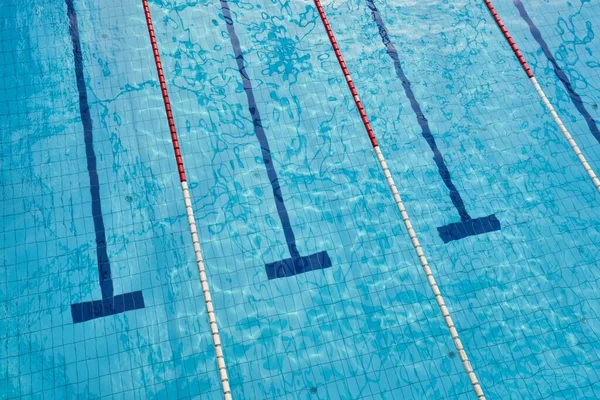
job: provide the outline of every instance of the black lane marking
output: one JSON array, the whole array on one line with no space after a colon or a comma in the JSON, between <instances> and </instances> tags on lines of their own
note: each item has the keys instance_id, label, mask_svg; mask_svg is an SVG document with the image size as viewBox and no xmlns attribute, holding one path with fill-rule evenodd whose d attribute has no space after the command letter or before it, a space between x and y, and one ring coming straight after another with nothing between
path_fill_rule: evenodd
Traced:
<instances>
[{"instance_id":1,"label":"black lane marking","mask_svg":"<svg viewBox=\"0 0 600 400\"><path fill-rule=\"evenodd\" d=\"M373 0L367 0L367 4L371 12L386 50L393 62L397 76L401 82L406 95L417 118L423 137L427 142L434 155L433 159L440 175L450 194L451 200L460 217L461 222L453 223L437 228L440 236L445 243L467 237L500 230L501 224L494 214L478 218L472 218L467 211L463 200L451 177L449 170L438 147L427 120L412 90L410 81L407 77L402 68L397 50L391 41L384 22Z\"/></svg>"},{"instance_id":2,"label":"black lane marking","mask_svg":"<svg viewBox=\"0 0 600 400\"><path fill-rule=\"evenodd\" d=\"M101 205L96 158L93 145L93 130L83 69L83 61L78 26L78 21L72 0L66 0L69 23L69 30L72 42L76 80L79 97L80 114L83 126L87 165L90 184L90 191L92 202L92 213L96 242L96 249L99 279L102 296L102 300L71 304L72 322L77 323L136 309L144 308L144 301L141 291L114 296L114 291L109 258L107 252L106 236Z\"/></svg>"},{"instance_id":3,"label":"black lane marking","mask_svg":"<svg viewBox=\"0 0 600 400\"><path fill-rule=\"evenodd\" d=\"M239 39L236 33L227 0L221 0L222 13L226 24L236 61L247 99L256 137L260 144L262 156L275 199L277 212L283 228L284 234L291 258L265 264L268 279L272 279L291 276L308 271L332 267L332 263L326 251L319 252L306 256L301 256L297 248L296 240L282 194L276 170L275 170L268 140L264 130L261 118L254 94L251 81L245 69L245 62Z\"/></svg>"}]
</instances>

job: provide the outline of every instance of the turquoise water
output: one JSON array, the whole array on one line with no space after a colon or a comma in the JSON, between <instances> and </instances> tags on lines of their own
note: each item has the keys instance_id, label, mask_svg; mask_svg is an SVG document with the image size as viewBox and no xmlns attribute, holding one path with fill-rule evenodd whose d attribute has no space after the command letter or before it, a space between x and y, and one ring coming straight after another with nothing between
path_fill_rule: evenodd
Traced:
<instances>
[{"instance_id":1,"label":"turquoise water","mask_svg":"<svg viewBox=\"0 0 600 400\"><path fill-rule=\"evenodd\" d=\"M290 257L234 54L219 2L154 2L150 4L181 147L234 398L321 399L474 398L473 392L398 213L313 2L229 2L231 13L300 254L328 252L332 267L269 281L264 265ZM216 362L167 123L141 2L108 0L100 3L75 0L107 251L115 294L143 292L144 308L74 324L70 304L102 299L89 169L67 6L64 1L11 0L0 9L0 150L1 213L0 244L0 398L177 398L222 398ZM600 398L599 260L600 197L517 62L482 1L374 1L458 191L473 218L496 214L502 230L443 243L436 228L460 220L417 119L365 0L333 1L323 5L437 280L487 398ZM532 1L524 5L592 116L600 121L599 40L596 36L600 1ZM550 98L594 168L600 172L600 147L511 1L495 5Z\"/></svg>"}]
</instances>

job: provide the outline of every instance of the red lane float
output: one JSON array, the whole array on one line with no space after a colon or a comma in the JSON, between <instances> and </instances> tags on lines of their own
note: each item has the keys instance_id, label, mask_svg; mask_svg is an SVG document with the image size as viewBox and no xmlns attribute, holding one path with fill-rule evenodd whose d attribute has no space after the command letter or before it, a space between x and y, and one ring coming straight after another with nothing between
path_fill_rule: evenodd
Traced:
<instances>
[{"instance_id":1,"label":"red lane float","mask_svg":"<svg viewBox=\"0 0 600 400\"><path fill-rule=\"evenodd\" d=\"M218 327L203 261L189 190L186 179L185 171L182 157L165 80L150 12L147 0L142 0L151 44L153 52L169 127L176 161L184 199L194 250L206 307L210 324L212 336L220 377L223 394L225 400L231 400L231 392L219 334Z\"/></svg>"},{"instance_id":2,"label":"red lane float","mask_svg":"<svg viewBox=\"0 0 600 400\"><path fill-rule=\"evenodd\" d=\"M169 127L180 179L181 183L186 181L185 172L179 144L173 117L165 80L159 53L147 0L142 0L144 8L145 16L156 66L163 99Z\"/></svg>"},{"instance_id":3,"label":"red lane float","mask_svg":"<svg viewBox=\"0 0 600 400\"><path fill-rule=\"evenodd\" d=\"M413 246L422 266L439 308L443 316L455 346L474 390L479 400L485 400L484 393L468 358L448 309L442 296L421 246L399 193L390 172L387 164L379 146L367 115L361 102L328 20L321 4L319 0L314 0L315 4L349 88L351 92L360 115L389 187L398 208L401 214L404 224L411 239Z\"/></svg>"},{"instance_id":4,"label":"red lane float","mask_svg":"<svg viewBox=\"0 0 600 400\"><path fill-rule=\"evenodd\" d=\"M529 78L533 78L534 76L531 70L526 61L512 37L500 18L492 4L490 0L484 0L485 3L491 14L517 58L526 73Z\"/></svg>"},{"instance_id":5,"label":"red lane float","mask_svg":"<svg viewBox=\"0 0 600 400\"><path fill-rule=\"evenodd\" d=\"M374 148L379 146L367 115L361 102L354 84L335 38L323 9L319 1L315 0L315 4L318 10L321 19L323 23L339 64L341 68L348 86L353 96L355 102L368 135L370 139L371 143Z\"/></svg>"}]
</instances>

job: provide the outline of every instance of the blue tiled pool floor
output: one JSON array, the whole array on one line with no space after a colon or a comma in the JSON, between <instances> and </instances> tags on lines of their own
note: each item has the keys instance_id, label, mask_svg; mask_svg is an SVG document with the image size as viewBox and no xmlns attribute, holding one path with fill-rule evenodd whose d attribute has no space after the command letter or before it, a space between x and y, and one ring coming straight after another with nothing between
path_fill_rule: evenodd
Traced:
<instances>
[{"instance_id":1,"label":"blue tiled pool floor","mask_svg":"<svg viewBox=\"0 0 600 400\"><path fill-rule=\"evenodd\" d=\"M236 2L149 1L228 373L233 399L373 399L476 398L426 279L313 2ZM0 399L223 399L213 342L166 115L141 1L9 0L0 12ZM595 399L600 397L599 269L600 197L481 1L332 0L322 3L352 78L472 364L488 399ZM600 120L599 1L514 1L493 3L558 112L594 169L600 172L600 145L594 128Z\"/></svg>"}]
</instances>

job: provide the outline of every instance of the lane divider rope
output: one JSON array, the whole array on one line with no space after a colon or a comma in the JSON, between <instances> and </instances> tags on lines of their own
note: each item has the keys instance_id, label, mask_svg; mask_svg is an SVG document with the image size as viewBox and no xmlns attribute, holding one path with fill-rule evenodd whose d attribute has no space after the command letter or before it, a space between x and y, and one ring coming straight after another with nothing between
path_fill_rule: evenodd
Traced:
<instances>
[{"instance_id":1,"label":"lane divider rope","mask_svg":"<svg viewBox=\"0 0 600 400\"><path fill-rule=\"evenodd\" d=\"M550 113L572 149L599 192L600 192L600 181L570 133L562 121L539 84L532 71L514 40L498 14L490 0L483 0L494 20L504 36L518 60L521 66L527 75L547 109Z\"/></svg>"},{"instance_id":2,"label":"lane divider rope","mask_svg":"<svg viewBox=\"0 0 600 400\"><path fill-rule=\"evenodd\" d=\"M184 199L189 226L192 238L199 275L210 325L224 399L231 400L231 393L227 371L223 354L220 336L207 278L193 211L190 194L187 182L176 130L172 113L165 80L150 12L147 0L142 0L149 34L153 52L169 127Z\"/></svg>"},{"instance_id":3,"label":"lane divider rope","mask_svg":"<svg viewBox=\"0 0 600 400\"><path fill-rule=\"evenodd\" d=\"M395 183L390 172L386 161L379 146L368 117L362 104L327 18L322 6L319 0L314 0L314 2L326 31L344 76L362 120L385 177L393 196L411 240L416 253L419 259L440 310L443 316L457 351L477 397L481 400L485 399L484 393L465 351L457 330L434 277L416 234Z\"/></svg>"}]
</instances>

